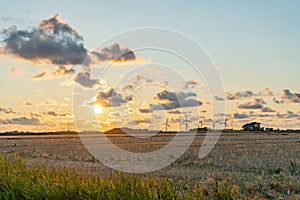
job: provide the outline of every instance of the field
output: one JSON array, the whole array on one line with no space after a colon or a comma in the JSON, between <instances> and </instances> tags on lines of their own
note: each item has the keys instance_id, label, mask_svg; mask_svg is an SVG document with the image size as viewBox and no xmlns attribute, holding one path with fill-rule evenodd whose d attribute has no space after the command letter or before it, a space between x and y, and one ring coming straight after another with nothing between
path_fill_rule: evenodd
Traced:
<instances>
[{"instance_id":1,"label":"field","mask_svg":"<svg viewBox=\"0 0 300 200\"><path fill-rule=\"evenodd\" d=\"M129 180L133 180L133 177L141 177L151 183L152 178L160 180L165 184L166 179L171 186L167 190L175 189L178 195L172 196L176 198L217 198L222 199L222 195L245 199L300 199L300 133L295 133L236 132L232 133L222 133L216 145L209 155L202 159L198 159L198 152L204 137L204 133L198 133L193 143L186 153L175 162L169 166L157 171L145 174L132 175L125 173L120 173L105 166L93 158L82 144L77 134L66 134L24 135L4 135L0 137L0 149L8 160L13 160L18 156L25 162L27 166L39 166L43 168L68 169L75 173L84 174L85 177L89 177L91 173L101 178L114 177L120 177ZM171 134L164 134L146 139L136 139L119 134L113 133L108 136L115 144L125 149L136 152L148 152L159 148L167 144L174 136Z\"/></svg>"}]
</instances>

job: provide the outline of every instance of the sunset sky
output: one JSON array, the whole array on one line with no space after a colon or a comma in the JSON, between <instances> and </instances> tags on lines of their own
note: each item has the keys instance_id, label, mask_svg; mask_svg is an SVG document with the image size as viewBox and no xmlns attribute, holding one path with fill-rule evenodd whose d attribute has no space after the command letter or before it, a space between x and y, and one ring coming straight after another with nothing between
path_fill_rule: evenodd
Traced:
<instances>
[{"instance_id":1,"label":"sunset sky","mask_svg":"<svg viewBox=\"0 0 300 200\"><path fill-rule=\"evenodd\" d=\"M271 127L285 129L300 129L300 87L299 83L300 65L300 25L300 1L196 1L187 3L182 1L153 1L149 2L131 1L59 1L23 1L19 0L2 3L0 10L0 75L1 92L0 97L0 131L43 131L76 130L74 117L80 124L80 130L109 129L116 127L163 129L167 117L170 123L170 130L179 130L179 123L184 117L184 112L188 113L191 128L196 128L200 119L205 127L213 127L208 119L229 119L229 128L239 129L245 123L253 121L261 122L263 127ZM125 42L112 41L104 46L99 45L118 33L142 27L155 27L175 30L191 38L204 47L213 61L211 66L219 70L225 89L221 96L212 96L203 79L194 73L188 64L173 55L160 51L135 49ZM211 109L215 102L226 103L226 112L212 114ZM85 116L90 114L96 117L96 122ZM107 64L112 65L100 78ZM220 122L216 127L224 128ZM184 46L178 41L178 48ZM191 53L197 49L190 49Z\"/></svg>"}]
</instances>

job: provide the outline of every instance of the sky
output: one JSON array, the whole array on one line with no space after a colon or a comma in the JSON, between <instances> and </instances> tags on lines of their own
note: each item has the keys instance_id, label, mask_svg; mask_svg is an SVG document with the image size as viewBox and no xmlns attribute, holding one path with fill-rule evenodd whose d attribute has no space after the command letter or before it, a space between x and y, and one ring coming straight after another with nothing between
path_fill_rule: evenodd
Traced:
<instances>
[{"instance_id":1,"label":"sky","mask_svg":"<svg viewBox=\"0 0 300 200\"><path fill-rule=\"evenodd\" d=\"M209 119L218 120L216 128L224 128L224 118L228 119L228 128L240 129L243 124L254 121L261 122L262 126L286 129L300 129L300 88L299 84L300 64L299 54L300 36L300 1L214 1L153 1L149 2L131 1L75 1L65 0L43 1L31 0L27 1L15 0L1 5L0 11L0 83L1 87L0 100L0 131L43 131L109 129L116 127L124 127L160 130L165 128L164 122L168 121L171 130L180 130L180 124L186 117L190 120L188 128L196 128L201 119L203 126L213 127ZM215 95L210 84L213 80L207 80L193 69L189 62L174 54L156 49L139 49L135 44L139 41L152 41L156 44L167 45L177 50L186 53L188 57L199 50L196 46L189 47L186 42L175 37L172 33L183 35L191 41L195 41L204 49L198 59L200 64L221 74L215 81L223 81L223 93ZM154 27L170 31L170 38L160 35L150 34L145 27ZM146 30L136 38L135 42L124 40L135 36L123 37L129 30ZM227 110L219 110L217 105L224 105Z\"/></svg>"}]
</instances>

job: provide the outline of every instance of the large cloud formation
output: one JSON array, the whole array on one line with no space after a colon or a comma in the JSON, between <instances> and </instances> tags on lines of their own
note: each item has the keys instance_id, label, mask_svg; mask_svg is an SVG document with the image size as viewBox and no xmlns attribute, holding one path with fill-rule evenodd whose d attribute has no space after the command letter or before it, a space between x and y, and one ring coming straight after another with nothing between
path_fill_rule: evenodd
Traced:
<instances>
[{"instance_id":1,"label":"large cloud formation","mask_svg":"<svg viewBox=\"0 0 300 200\"><path fill-rule=\"evenodd\" d=\"M59 14L55 14L55 15L43 20L41 20L38 26L30 29L24 29L20 30L15 25L4 29L1 33L3 40L1 41L3 45L0 48L0 54L9 55L13 56L14 58L26 60L36 64L52 64L60 66L53 72L53 76L59 76L74 72L72 69L61 66L81 65L86 57L87 59L85 64L89 65L103 61L113 60L117 62L122 62L135 60L137 58L134 52L125 47L123 47L116 43L104 48L91 51L85 48L83 36L65 20L61 20ZM40 75L39 77L44 77Z\"/></svg>"},{"instance_id":2,"label":"large cloud formation","mask_svg":"<svg viewBox=\"0 0 300 200\"><path fill-rule=\"evenodd\" d=\"M14 26L5 29L1 32L4 36L4 52L5 52L14 56L20 58L30 61L34 63L43 63L61 65L68 65L81 64L88 52L84 46L83 42L83 38L76 29L71 26L68 22L60 20L60 16L61 15L57 14L53 16L41 21L38 27L33 28L30 30L19 30Z\"/></svg>"}]
</instances>

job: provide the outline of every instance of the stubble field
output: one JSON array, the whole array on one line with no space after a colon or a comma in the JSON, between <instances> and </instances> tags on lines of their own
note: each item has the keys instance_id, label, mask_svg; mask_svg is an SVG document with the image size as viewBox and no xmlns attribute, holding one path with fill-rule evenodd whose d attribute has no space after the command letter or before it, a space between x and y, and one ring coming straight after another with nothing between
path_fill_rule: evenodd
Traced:
<instances>
[{"instance_id":1,"label":"stubble field","mask_svg":"<svg viewBox=\"0 0 300 200\"><path fill-rule=\"evenodd\" d=\"M180 157L177 161L162 169L154 172L138 175L149 177L167 178L175 184L178 191L190 191L193 193L195 187L198 186L204 198L207 193L207 198L214 198L208 195L219 184L230 190L236 192L240 198L256 199L300 199L300 174L299 170L300 162L300 133L268 133L260 132L256 133L246 132L234 132L232 133L222 133L217 143L212 151L204 159L199 159L198 153L204 137L205 133L198 133L193 143L186 153ZM11 158L17 156L21 157L29 166L52 166L58 168L68 168L75 169L87 175L92 171L101 177L106 177L117 172L107 167L93 158L93 157L85 148L77 134L59 134L55 135L42 135L0 136L0 149L6 157ZM162 134L158 136L145 139L136 139L119 134L115 134L108 135L110 140L120 147L135 152L148 152L161 148L170 142L175 135L169 134ZM105 147L98 149L104 151Z\"/></svg>"}]
</instances>

